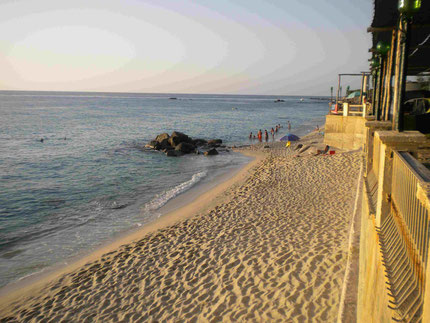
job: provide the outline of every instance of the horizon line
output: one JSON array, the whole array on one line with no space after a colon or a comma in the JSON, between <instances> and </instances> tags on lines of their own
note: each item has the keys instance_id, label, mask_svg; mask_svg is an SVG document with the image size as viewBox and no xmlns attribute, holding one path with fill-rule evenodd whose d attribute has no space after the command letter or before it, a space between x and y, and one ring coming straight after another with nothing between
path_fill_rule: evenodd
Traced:
<instances>
[{"instance_id":1,"label":"horizon line","mask_svg":"<svg viewBox=\"0 0 430 323\"><path fill-rule=\"evenodd\" d=\"M83 91L61 90L1 90L0 88L0 92L45 92L68 93L101 93L108 94L106 93L129 94L160 94L171 95L169 94L176 95L221 95L244 96L286 96L309 97L330 97L330 95L318 95L314 94L312 95L290 94L251 94L217 93L195 93L167 92L128 92L114 91L110 92L106 91Z\"/></svg>"}]
</instances>

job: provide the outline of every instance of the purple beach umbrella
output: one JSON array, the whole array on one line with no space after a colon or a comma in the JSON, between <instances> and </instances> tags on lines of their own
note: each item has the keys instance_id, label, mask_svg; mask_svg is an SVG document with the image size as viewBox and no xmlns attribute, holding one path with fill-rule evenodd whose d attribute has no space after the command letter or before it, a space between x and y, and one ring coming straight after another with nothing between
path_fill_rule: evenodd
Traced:
<instances>
[{"instance_id":1,"label":"purple beach umbrella","mask_svg":"<svg viewBox=\"0 0 430 323\"><path fill-rule=\"evenodd\" d=\"M298 141L300 138L297 136L293 134L289 134L287 135L286 135L281 138L280 137L280 141Z\"/></svg>"}]
</instances>

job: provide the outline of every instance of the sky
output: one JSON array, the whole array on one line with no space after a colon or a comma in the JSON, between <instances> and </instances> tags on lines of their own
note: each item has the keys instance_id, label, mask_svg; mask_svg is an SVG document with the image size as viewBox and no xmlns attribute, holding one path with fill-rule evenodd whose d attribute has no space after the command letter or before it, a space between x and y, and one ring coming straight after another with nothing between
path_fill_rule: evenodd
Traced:
<instances>
[{"instance_id":1,"label":"sky","mask_svg":"<svg viewBox=\"0 0 430 323\"><path fill-rule=\"evenodd\" d=\"M330 95L330 86L337 87L337 73L357 73L368 70L368 50L371 46L371 35L365 31L371 22L373 6L371 0L274 0L270 1L248 0L73 0L0 0L0 90L85 91L110 92L245 94L290 95Z\"/></svg>"}]
</instances>

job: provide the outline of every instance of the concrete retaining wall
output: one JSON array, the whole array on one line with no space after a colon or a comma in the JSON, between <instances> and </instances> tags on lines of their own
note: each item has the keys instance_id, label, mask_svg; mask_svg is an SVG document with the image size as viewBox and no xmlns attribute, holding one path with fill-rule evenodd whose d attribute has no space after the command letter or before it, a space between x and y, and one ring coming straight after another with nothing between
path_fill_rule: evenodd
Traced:
<instances>
[{"instance_id":1,"label":"concrete retaining wall","mask_svg":"<svg viewBox=\"0 0 430 323\"><path fill-rule=\"evenodd\" d=\"M367 121L366 119L360 116L351 116L331 115L327 115L326 118L325 128L324 143L328 145L344 149L357 149L363 147L365 139L365 124Z\"/></svg>"},{"instance_id":2,"label":"concrete retaining wall","mask_svg":"<svg viewBox=\"0 0 430 323\"><path fill-rule=\"evenodd\" d=\"M369 196L366 190L366 184L363 189L361 229L359 267L359 273L357 311L357 322L391 322L394 314L389 307L386 279L380 251L378 236L375 229L375 218L373 214L370 214L369 205Z\"/></svg>"}]
</instances>

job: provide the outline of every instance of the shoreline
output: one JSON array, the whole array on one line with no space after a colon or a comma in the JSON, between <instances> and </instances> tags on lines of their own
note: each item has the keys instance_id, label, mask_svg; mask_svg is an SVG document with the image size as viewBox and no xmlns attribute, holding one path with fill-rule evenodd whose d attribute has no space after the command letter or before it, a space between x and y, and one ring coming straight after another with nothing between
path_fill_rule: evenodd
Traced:
<instances>
[{"instance_id":1,"label":"shoreline","mask_svg":"<svg viewBox=\"0 0 430 323\"><path fill-rule=\"evenodd\" d=\"M297 158L294 148L285 148L285 143L261 144L235 150L255 158L232 177L200 196L194 201L172 212L153 223L99 250L58 272L0 299L0 318L18 321L42 320L107 321L223 321L335 321L340 312L345 279L348 269L349 239L355 195L356 181L361 163L361 152L338 150L332 155L316 156L314 150L322 146L322 134L313 132L299 142L312 148Z\"/></svg>"},{"instance_id":2,"label":"shoreline","mask_svg":"<svg viewBox=\"0 0 430 323\"><path fill-rule=\"evenodd\" d=\"M197 185L189 190L177 196L164 205L158 211L162 214L157 218L141 227L133 228L111 239L106 241L92 251L82 253L61 262L48 267L39 272L31 274L0 288L0 314L4 303L8 303L26 292L34 290L43 285L86 264L99 258L103 255L119 248L120 246L134 242L142 238L149 233L165 228L183 220L196 216L200 213L204 212L211 207L215 199L218 203L225 190L245 179L249 171L265 158L266 154L261 152L240 151L240 153L252 159L247 163L229 170L216 176L208 183Z\"/></svg>"}]
</instances>

